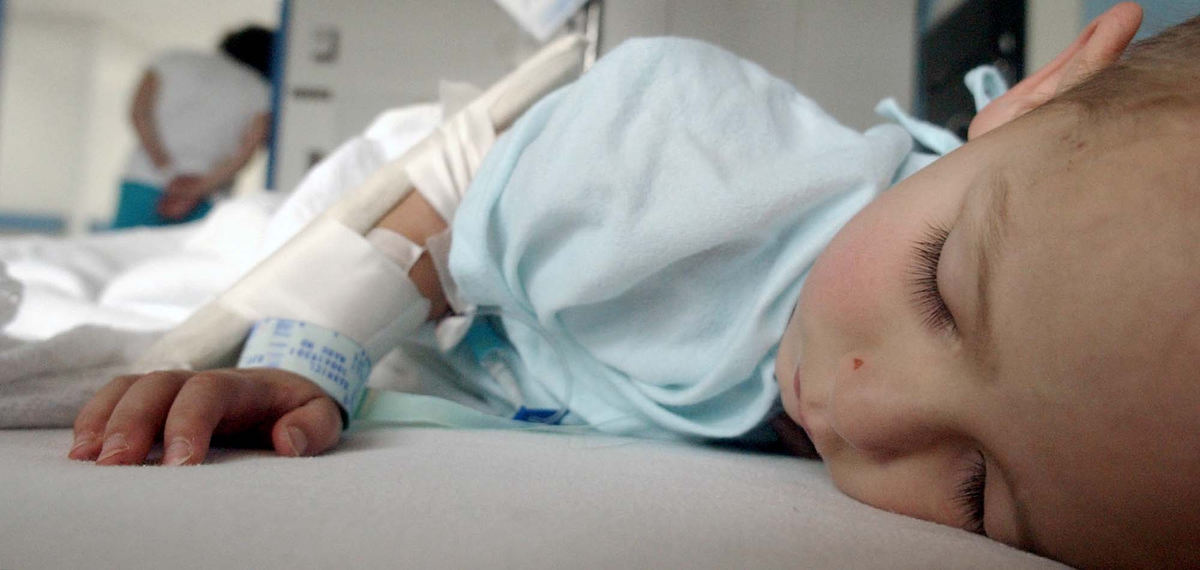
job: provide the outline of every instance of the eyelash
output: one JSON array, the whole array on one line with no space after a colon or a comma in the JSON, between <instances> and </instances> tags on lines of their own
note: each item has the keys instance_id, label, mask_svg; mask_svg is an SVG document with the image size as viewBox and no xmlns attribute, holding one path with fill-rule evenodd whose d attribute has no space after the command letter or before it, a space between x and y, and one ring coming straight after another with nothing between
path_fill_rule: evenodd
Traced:
<instances>
[{"instance_id":1,"label":"eyelash","mask_svg":"<svg viewBox=\"0 0 1200 570\"><path fill-rule=\"evenodd\" d=\"M957 328L954 319L939 290L937 280L937 272L943 247L948 237L949 230L942 226L930 225L924 237L914 245L911 273L915 304L923 317L923 323L932 330L949 330L956 333Z\"/></svg>"},{"instance_id":2,"label":"eyelash","mask_svg":"<svg viewBox=\"0 0 1200 570\"><path fill-rule=\"evenodd\" d=\"M986 536L984 525L985 503L986 463L981 452L978 457L970 466L967 476L958 486L955 500L968 515L966 530Z\"/></svg>"},{"instance_id":3,"label":"eyelash","mask_svg":"<svg viewBox=\"0 0 1200 570\"><path fill-rule=\"evenodd\" d=\"M937 273L942 251L950 231L943 226L930 225L925 234L914 246L911 275L916 305L922 315L923 324L933 330L948 330L956 333L957 325L938 288ZM979 534L985 534L984 522L986 463L981 452L969 468L967 475L957 487L955 500L967 514L967 530Z\"/></svg>"}]
</instances>

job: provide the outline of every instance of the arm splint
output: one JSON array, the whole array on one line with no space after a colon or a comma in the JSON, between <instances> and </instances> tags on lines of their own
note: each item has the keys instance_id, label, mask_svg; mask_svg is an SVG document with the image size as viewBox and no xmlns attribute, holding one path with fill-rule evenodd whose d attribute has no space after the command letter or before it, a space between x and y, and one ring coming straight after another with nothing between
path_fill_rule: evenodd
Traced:
<instances>
[{"instance_id":1,"label":"arm splint","mask_svg":"<svg viewBox=\"0 0 1200 570\"><path fill-rule=\"evenodd\" d=\"M504 131L529 107L546 94L581 75L587 42L582 36L571 35L552 42L449 119L433 133L396 160L380 168L363 185L332 206L230 288L166 334L139 359L140 364L171 362L196 370L233 365L255 322L265 321L255 329L267 340L251 338L238 366L277 366L300 374L318 384L338 402L345 417L351 417L362 397L370 364L422 324L430 307L401 266L373 247L363 235L415 188L449 223L471 179L498 132ZM361 357L369 361L364 370Z\"/></svg>"}]
</instances>

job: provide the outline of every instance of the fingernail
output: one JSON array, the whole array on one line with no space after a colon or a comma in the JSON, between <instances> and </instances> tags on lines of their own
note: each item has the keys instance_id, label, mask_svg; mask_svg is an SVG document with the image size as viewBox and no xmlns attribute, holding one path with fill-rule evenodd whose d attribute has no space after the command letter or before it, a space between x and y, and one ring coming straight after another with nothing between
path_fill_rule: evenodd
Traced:
<instances>
[{"instance_id":1,"label":"fingernail","mask_svg":"<svg viewBox=\"0 0 1200 570\"><path fill-rule=\"evenodd\" d=\"M110 436L104 440L101 453L97 461L101 462L129 449L127 441L123 434L118 433Z\"/></svg>"},{"instance_id":2,"label":"fingernail","mask_svg":"<svg viewBox=\"0 0 1200 570\"><path fill-rule=\"evenodd\" d=\"M73 458L83 457L76 454L84 447L94 445L96 438L89 436L81 436L75 440L68 454L68 457Z\"/></svg>"},{"instance_id":3,"label":"fingernail","mask_svg":"<svg viewBox=\"0 0 1200 570\"><path fill-rule=\"evenodd\" d=\"M303 455L306 450L307 444L306 438L302 431L295 427L290 427L287 429L289 442L294 456L298 456Z\"/></svg>"},{"instance_id":4,"label":"fingernail","mask_svg":"<svg viewBox=\"0 0 1200 570\"><path fill-rule=\"evenodd\" d=\"M192 445L185 439L181 437L172 440L172 441L165 451L163 461L163 465L170 466L177 466L185 464L191 458L192 452Z\"/></svg>"}]
</instances>

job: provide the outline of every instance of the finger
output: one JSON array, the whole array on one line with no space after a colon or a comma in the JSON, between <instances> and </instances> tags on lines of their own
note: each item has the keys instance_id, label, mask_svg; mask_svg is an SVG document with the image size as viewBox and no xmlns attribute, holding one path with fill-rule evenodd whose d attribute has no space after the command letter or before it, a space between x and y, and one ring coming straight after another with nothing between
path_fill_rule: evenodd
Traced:
<instances>
[{"instance_id":1,"label":"finger","mask_svg":"<svg viewBox=\"0 0 1200 570\"><path fill-rule=\"evenodd\" d=\"M342 429L342 421L339 409L332 399L325 396L320 396L310 400L303 405L285 414L276 422L272 432L272 441L277 454L292 456L317 455L335 446L339 441Z\"/></svg>"},{"instance_id":2,"label":"finger","mask_svg":"<svg viewBox=\"0 0 1200 570\"><path fill-rule=\"evenodd\" d=\"M105 428L112 411L125 393L141 375L127 375L115 378L102 387L80 410L74 422L74 438L72 447L68 454L69 458L79 460L94 460L100 454Z\"/></svg>"},{"instance_id":3,"label":"finger","mask_svg":"<svg viewBox=\"0 0 1200 570\"><path fill-rule=\"evenodd\" d=\"M230 408L245 397L243 393L249 387L235 370L214 370L196 374L183 385L168 413L164 428L164 465L188 465L202 463L210 447L212 436L218 425L230 412Z\"/></svg>"},{"instance_id":4,"label":"finger","mask_svg":"<svg viewBox=\"0 0 1200 570\"><path fill-rule=\"evenodd\" d=\"M135 464L143 462L163 425L167 412L184 382L191 372L187 371L161 371L144 375L130 386L113 409L106 425L103 446L96 462L101 465L120 465Z\"/></svg>"}]
</instances>

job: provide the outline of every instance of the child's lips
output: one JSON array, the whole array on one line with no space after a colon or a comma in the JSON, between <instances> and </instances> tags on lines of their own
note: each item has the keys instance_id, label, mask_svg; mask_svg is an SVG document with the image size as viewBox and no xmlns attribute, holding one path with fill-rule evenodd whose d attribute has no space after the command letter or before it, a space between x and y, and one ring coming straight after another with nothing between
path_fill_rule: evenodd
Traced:
<instances>
[{"instance_id":1,"label":"child's lips","mask_svg":"<svg viewBox=\"0 0 1200 570\"><path fill-rule=\"evenodd\" d=\"M812 436L805 419L804 410L804 400L802 396L802 367L798 365L793 375L793 389L797 404L795 407L795 421L805 432L811 440Z\"/></svg>"},{"instance_id":2,"label":"child's lips","mask_svg":"<svg viewBox=\"0 0 1200 570\"><path fill-rule=\"evenodd\" d=\"M787 450L798 457L810 459L817 459L821 458L803 421L799 395L800 391L800 377L799 366L793 374L793 384L796 406L789 406L787 411L779 414L770 420L772 426L780 437L781 441Z\"/></svg>"}]
</instances>

